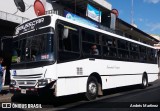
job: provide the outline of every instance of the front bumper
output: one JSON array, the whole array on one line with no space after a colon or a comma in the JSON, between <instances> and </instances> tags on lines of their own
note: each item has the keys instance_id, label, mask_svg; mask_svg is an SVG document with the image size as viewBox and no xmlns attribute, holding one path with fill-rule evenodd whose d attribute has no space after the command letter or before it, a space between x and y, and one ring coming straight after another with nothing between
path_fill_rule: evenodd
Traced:
<instances>
[{"instance_id":1,"label":"front bumper","mask_svg":"<svg viewBox=\"0 0 160 111\"><path fill-rule=\"evenodd\" d=\"M53 95L55 95L55 86L56 88L55 84L56 86L56 81L52 81L52 82L42 87L38 87L38 88L35 86L23 86L15 87L12 85L10 85L10 92L16 94L18 93L19 94L34 95L47 95L48 93L48 92Z\"/></svg>"},{"instance_id":2,"label":"front bumper","mask_svg":"<svg viewBox=\"0 0 160 111\"><path fill-rule=\"evenodd\" d=\"M18 88L11 86L10 87L10 93L17 94L21 94L34 95L38 95L38 89L33 87L22 87Z\"/></svg>"}]
</instances>

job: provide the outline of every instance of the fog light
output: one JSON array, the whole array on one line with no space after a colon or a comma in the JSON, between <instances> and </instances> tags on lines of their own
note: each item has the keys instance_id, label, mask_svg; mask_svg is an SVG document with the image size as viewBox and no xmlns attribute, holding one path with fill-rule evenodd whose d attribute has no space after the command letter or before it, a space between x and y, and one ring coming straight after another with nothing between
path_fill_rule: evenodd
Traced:
<instances>
[{"instance_id":1,"label":"fog light","mask_svg":"<svg viewBox=\"0 0 160 111\"><path fill-rule=\"evenodd\" d=\"M38 80L38 85L40 86L44 86L48 84L48 80L46 79L40 79L42 80Z\"/></svg>"}]
</instances>

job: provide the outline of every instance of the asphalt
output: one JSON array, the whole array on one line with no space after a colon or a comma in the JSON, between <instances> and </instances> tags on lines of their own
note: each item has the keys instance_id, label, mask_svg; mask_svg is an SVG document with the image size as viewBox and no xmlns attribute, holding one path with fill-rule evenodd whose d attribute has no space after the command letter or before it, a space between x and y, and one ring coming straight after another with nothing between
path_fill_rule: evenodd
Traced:
<instances>
[{"instance_id":1,"label":"asphalt","mask_svg":"<svg viewBox=\"0 0 160 111\"><path fill-rule=\"evenodd\" d=\"M5 85L4 87L3 85L2 91L0 93L0 102L4 102L2 101L9 98L7 97L14 95L10 93L9 90L9 85ZM158 81L157 79L154 83L158 82L160 80L160 76L159 74ZM155 84L158 85L160 84Z\"/></svg>"},{"instance_id":2,"label":"asphalt","mask_svg":"<svg viewBox=\"0 0 160 111\"><path fill-rule=\"evenodd\" d=\"M98 98L95 101L95 103L87 103L87 102L80 99L81 96L76 96L75 98L77 102L74 101L74 96L73 98L73 102L71 99L72 97L62 98L62 102L61 104L61 99L59 99L55 102L60 102L60 103L57 107L55 103L55 108L52 107L53 103L42 104L44 108L38 111L42 111L46 110L48 111L63 110L61 109L68 111L76 109L74 108L80 109L76 111L83 110L83 108L87 108L89 110L91 107L92 111L96 111L95 109L93 110L92 107L94 106L95 108L99 107L104 107L105 111L108 111L108 110L106 110L106 104L104 103L111 102L111 106L112 106L115 104L112 105L112 101L114 103L118 102L117 103L116 105L120 103L120 106L122 101L125 102L131 101L132 102L137 101L141 101L145 99L147 99L144 101L156 101L157 99L158 103L160 99L159 98L157 95L159 95L159 93L160 87L159 89L160 83L160 78L152 83L154 84L147 88L142 90L143 89L138 89L129 91L119 92L120 90L118 91L119 93L118 94L116 90L114 95L114 92L113 94L106 96ZM9 86L4 86L2 92L2 94L0 94L0 103L11 103L13 99L13 93L12 95L9 91ZM38 103L45 100L42 100L36 97L31 98L27 98L30 96L26 96L20 95L22 96L17 96L15 102L26 104L27 103L28 105L27 101L32 101L36 103ZM147 110L149 109L141 110L138 109L134 111L160 111L159 109L153 110ZM119 109L119 110L126 111L133 111L134 109L127 110ZM113 108L113 110L109 109L109 110L110 111L119 111L116 109ZM97 104L97 102L101 102L103 104ZM157 96L153 98L152 95L156 95ZM107 93L107 94L111 94L108 91L109 91L108 89ZM68 103L68 100L70 100L72 101ZM139 98L139 100L137 99L135 98ZM47 109L43 109L45 108L49 108ZM153 91L154 93L150 92ZM96 109L99 110L101 110L100 109ZM151 89L153 90L148 90ZM66 104L65 102L66 99ZM112 91L110 92L112 93ZM102 109L104 108L100 108ZM149 95L151 96L148 96ZM134 98L136 99L133 99ZM77 100L78 99L78 102ZM79 101L80 100L80 103Z\"/></svg>"}]
</instances>

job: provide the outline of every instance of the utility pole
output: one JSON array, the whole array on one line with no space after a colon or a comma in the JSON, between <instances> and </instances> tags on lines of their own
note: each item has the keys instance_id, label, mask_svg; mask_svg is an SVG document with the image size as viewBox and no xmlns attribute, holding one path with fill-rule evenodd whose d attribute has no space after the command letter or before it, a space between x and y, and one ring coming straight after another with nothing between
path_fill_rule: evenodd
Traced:
<instances>
[{"instance_id":1,"label":"utility pole","mask_svg":"<svg viewBox=\"0 0 160 111\"><path fill-rule=\"evenodd\" d=\"M131 2L131 25L134 25L133 14L134 14L133 9L133 0Z\"/></svg>"}]
</instances>

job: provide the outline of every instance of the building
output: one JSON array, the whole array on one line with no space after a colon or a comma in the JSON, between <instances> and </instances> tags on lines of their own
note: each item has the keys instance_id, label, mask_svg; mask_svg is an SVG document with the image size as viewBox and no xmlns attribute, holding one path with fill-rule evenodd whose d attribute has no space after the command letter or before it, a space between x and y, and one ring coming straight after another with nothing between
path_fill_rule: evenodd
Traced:
<instances>
[{"instance_id":1,"label":"building","mask_svg":"<svg viewBox=\"0 0 160 111\"><path fill-rule=\"evenodd\" d=\"M152 34L149 35L156 39L160 41L160 35Z\"/></svg>"}]
</instances>

